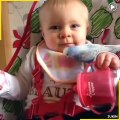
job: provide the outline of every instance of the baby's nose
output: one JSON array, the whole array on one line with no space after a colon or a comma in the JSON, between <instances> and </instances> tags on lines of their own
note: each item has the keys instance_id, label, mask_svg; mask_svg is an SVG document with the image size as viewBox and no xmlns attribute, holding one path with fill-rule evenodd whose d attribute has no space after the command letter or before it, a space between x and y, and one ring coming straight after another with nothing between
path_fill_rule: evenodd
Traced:
<instances>
[{"instance_id":1,"label":"baby's nose","mask_svg":"<svg viewBox=\"0 0 120 120\"><path fill-rule=\"evenodd\" d=\"M61 30L60 33L60 38L62 38L71 37L71 33L69 29L67 28L65 28Z\"/></svg>"}]
</instances>

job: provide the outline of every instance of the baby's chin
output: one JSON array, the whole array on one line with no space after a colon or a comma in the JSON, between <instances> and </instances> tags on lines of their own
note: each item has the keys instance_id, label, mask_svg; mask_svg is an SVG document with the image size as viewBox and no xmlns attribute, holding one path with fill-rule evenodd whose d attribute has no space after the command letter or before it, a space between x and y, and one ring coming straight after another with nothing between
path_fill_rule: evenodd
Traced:
<instances>
[{"instance_id":1,"label":"baby's chin","mask_svg":"<svg viewBox=\"0 0 120 120\"><path fill-rule=\"evenodd\" d=\"M76 45L74 44L65 44L67 45L62 45L59 50L59 52L62 52L63 53L65 48L71 47Z\"/></svg>"},{"instance_id":2,"label":"baby's chin","mask_svg":"<svg viewBox=\"0 0 120 120\"><path fill-rule=\"evenodd\" d=\"M65 49L66 48L71 47L76 45L74 44L66 44L62 45L58 46L60 47L54 48L47 48L49 49L56 52L60 52L63 53Z\"/></svg>"}]
</instances>

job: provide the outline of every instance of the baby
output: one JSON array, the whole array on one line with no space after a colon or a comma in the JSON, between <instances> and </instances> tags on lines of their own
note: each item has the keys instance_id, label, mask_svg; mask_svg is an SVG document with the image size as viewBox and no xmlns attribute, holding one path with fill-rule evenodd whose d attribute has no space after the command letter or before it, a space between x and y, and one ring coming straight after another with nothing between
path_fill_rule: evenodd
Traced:
<instances>
[{"instance_id":1,"label":"baby","mask_svg":"<svg viewBox=\"0 0 120 120\"><path fill-rule=\"evenodd\" d=\"M37 117L43 118L51 116L59 116L58 120L63 119L59 115L65 114L69 116L74 116L83 112L87 110L82 107L73 90L73 87L76 82L77 77L78 73L82 73L85 67L85 63L81 62L78 62L71 58L66 57L63 53L63 50L67 47L86 44L91 44L86 40L86 36L90 29L89 22L89 17L88 10L81 0L44 0L44 3L42 0L39 2L40 4L39 12L41 28L43 38L43 42L39 43L37 47L35 46L31 48L15 77L5 72L0 71L0 83L1 87L0 94L1 97L13 100L22 100L26 99L29 92L33 87L37 91L35 92L36 98L32 102L32 104L29 109L32 109L32 113L29 114L27 119L31 119ZM120 67L120 63L119 58L115 54L108 52L103 52L98 55L96 61L96 66L100 69L105 69L109 67L113 69L117 69ZM31 108L34 104L34 109Z\"/></svg>"}]
</instances>

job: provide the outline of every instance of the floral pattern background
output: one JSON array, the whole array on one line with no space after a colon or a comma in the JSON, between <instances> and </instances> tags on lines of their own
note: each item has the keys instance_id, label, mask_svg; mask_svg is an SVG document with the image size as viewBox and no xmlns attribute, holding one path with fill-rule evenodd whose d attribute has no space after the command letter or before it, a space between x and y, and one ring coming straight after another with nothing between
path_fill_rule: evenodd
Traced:
<instances>
[{"instance_id":1,"label":"floral pattern background","mask_svg":"<svg viewBox=\"0 0 120 120\"><path fill-rule=\"evenodd\" d=\"M13 33L13 30L17 30L20 35L22 36L23 32L24 32L24 28L26 24L27 16L31 7L31 6L33 2L9 2L9 11L10 25L11 38L13 42L14 42L16 38L15 37ZM16 49L13 49L13 54L15 50Z\"/></svg>"}]
</instances>

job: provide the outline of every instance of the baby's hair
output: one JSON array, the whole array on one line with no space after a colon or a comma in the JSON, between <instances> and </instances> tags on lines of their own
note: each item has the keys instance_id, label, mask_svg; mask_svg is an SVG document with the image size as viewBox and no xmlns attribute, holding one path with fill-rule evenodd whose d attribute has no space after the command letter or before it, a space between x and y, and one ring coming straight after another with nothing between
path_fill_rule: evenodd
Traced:
<instances>
[{"instance_id":1,"label":"baby's hair","mask_svg":"<svg viewBox=\"0 0 120 120\"><path fill-rule=\"evenodd\" d=\"M44 7L47 6L49 6L49 8L56 8L54 7L58 8L58 7L62 9L62 7L63 7L68 3L74 1L78 1L76 2L80 3L82 11L84 11L82 13L85 18L87 22L88 25L89 23L89 12L87 6L81 1L83 0L46 0L42 6L40 8L39 14L40 16L42 12Z\"/></svg>"},{"instance_id":2,"label":"baby's hair","mask_svg":"<svg viewBox=\"0 0 120 120\"><path fill-rule=\"evenodd\" d=\"M86 5L81 1L83 0L46 0L42 6L41 7L41 8L48 4L48 5L52 7L55 6L53 7L57 6L56 7L61 5L61 6L66 4L71 1L79 1L77 2L81 3L81 5L87 8Z\"/></svg>"}]
</instances>

